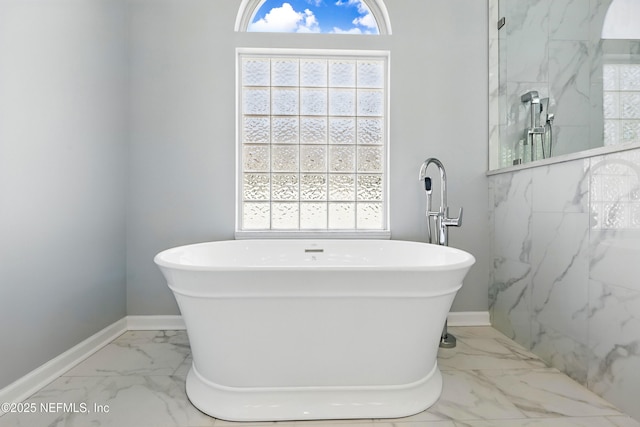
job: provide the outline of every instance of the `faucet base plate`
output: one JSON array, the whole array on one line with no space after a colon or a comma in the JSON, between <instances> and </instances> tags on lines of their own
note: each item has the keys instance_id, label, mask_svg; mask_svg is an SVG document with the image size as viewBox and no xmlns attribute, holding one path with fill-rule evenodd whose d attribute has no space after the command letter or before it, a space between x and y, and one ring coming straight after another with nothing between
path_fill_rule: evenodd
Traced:
<instances>
[{"instance_id":1,"label":"faucet base plate","mask_svg":"<svg viewBox=\"0 0 640 427\"><path fill-rule=\"evenodd\" d=\"M441 336L441 340L439 346L441 348L452 348L456 347L457 342L456 337L449 333L445 333L445 334Z\"/></svg>"}]
</instances>

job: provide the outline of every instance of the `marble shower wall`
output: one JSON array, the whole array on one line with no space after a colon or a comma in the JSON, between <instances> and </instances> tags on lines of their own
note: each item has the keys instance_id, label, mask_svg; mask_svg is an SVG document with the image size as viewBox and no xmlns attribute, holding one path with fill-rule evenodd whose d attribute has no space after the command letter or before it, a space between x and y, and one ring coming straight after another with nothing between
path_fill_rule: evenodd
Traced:
<instances>
[{"instance_id":1,"label":"marble shower wall","mask_svg":"<svg viewBox=\"0 0 640 427\"><path fill-rule=\"evenodd\" d=\"M489 184L493 264L490 291L490 310L494 327L528 348L554 366L640 420L640 408L637 404L637 397L640 393L640 149L621 152L490 176Z\"/></svg>"},{"instance_id":2,"label":"marble shower wall","mask_svg":"<svg viewBox=\"0 0 640 427\"><path fill-rule=\"evenodd\" d=\"M603 121L603 64L608 63L632 63L640 61L640 43L636 41L601 40L602 25L611 0L489 0L490 98L490 144L498 157L492 161L491 169L508 166L518 157L515 147L519 140L524 140L524 129L530 126L529 105L521 103L520 96L531 90L538 91L540 98L549 97L555 118L553 125L553 156L602 146L605 136L618 136L617 129L605 129ZM624 138L621 131L617 143L626 143L640 137L635 120L640 118L634 116L633 139ZM506 25L498 31L496 23L500 17L506 18Z\"/></svg>"}]
</instances>

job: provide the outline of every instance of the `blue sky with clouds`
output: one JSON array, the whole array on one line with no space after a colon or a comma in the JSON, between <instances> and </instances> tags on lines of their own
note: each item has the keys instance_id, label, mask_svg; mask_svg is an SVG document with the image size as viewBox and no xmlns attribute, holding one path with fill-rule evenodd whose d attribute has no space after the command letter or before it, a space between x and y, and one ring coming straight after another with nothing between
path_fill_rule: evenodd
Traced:
<instances>
[{"instance_id":1,"label":"blue sky with clouds","mask_svg":"<svg viewBox=\"0 0 640 427\"><path fill-rule=\"evenodd\" d=\"M266 32L330 33L371 34L378 34L377 25L373 16L362 0L265 0L256 13L252 22L249 26L248 31Z\"/></svg>"}]
</instances>

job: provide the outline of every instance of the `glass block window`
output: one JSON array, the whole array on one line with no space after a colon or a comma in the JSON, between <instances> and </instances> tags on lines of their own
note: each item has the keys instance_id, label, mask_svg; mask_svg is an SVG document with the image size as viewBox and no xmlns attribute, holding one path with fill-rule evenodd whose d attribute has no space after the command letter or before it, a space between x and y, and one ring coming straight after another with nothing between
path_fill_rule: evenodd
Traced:
<instances>
[{"instance_id":1,"label":"glass block window","mask_svg":"<svg viewBox=\"0 0 640 427\"><path fill-rule=\"evenodd\" d=\"M640 64L604 64L603 69L603 80L604 146L634 143L640 143Z\"/></svg>"},{"instance_id":2,"label":"glass block window","mask_svg":"<svg viewBox=\"0 0 640 427\"><path fill-rule=\"evenodd\" d=\"M349 52L348 56L333 52L325 54L287 54L252 50L238 52L238 140L238 192L238 230L243 231L342 231L387 230L387 164L388 52Z\"/></svg>"}]
</instances>

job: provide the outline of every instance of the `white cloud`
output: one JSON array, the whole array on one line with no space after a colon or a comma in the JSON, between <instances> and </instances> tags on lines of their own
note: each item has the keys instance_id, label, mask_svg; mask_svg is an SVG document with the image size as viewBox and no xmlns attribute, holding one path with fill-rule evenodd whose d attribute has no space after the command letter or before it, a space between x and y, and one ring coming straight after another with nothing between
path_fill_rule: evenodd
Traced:
<instances>
[{"instance_id":1,"label":"white cloud","mask_svg":"<svg viewBox=\"0 0 640 427\"><path fill-rule=\"evenodd\" d=\"M283 3L281 7L277 7L273 8L266 14L264 18L260 19L249 26L248 31L261 32L319 32L319 25L312 11L307 9L303 12L296 12L289 3Z\"/></svg>"},{"instance_id":2,"label":"white cloud","mask_svg":"<svg viewBox=\"0 0 640 427\"><path fill-rule=\"evenodd\" d=\"M320 32L319 24L313 12L308 9L305 9L303 23L300 24L297 31L301 33L304 32L306 33L311 32Z\"/></svg>"},{"instance_id":3,"label":"white cloud","mask_svg":"<svg viewBox=\"0 0 640 427\"><path fill-rule=\"evenodd\" d=\"M355 25L360 25L369 28L376 29L377 27L377 23L375 19L371 13L367 13L367 14L361 17L356 18L351 22Z\"/></svg>"},{"instance_id":4,"label":"white cloud","mask_svg":"<svg viewBox=\"0 0 640 427\"><path fill-rule=\"evenodd\" d=\"M364 4L362 0L338 0L334 3L338 6L356 6L360 14L365 14L369 12L368 7Z\"/></svg>"},{"instance_id":5,"label":"white cloud","mask_svg":"<svg viewBox=\"0 0 640 427\"><path fill-rule=\"evenodd\" d=\"M362 0L338 0L334 3L338 6L353 7L357 7L358 12L361 16L356 18L351 22L355 25L359 25L368 28L373 29L377 29L377 23L375 19L366 5ZM352 33L356 33L351 30L346 31Z\"/></svg>"}]
</instances>

